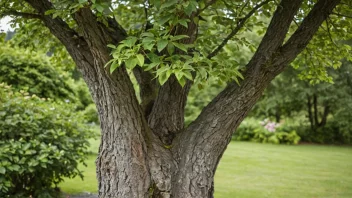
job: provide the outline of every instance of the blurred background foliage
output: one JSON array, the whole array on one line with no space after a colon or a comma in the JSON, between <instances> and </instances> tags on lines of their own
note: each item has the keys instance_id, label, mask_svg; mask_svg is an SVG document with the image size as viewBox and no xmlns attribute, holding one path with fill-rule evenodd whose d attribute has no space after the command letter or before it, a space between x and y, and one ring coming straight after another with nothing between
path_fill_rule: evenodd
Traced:
<instances>
[{"instance_id":1,"label":"blurred background foliage","mask_svg":"<svg viewBox=\"0 0 352 198\"><path fill-rule=\"evenodd\" d=\"M95 126L98 122L97 113L86 85L81 78L77 76L73 66L64 66L52 58L49 53L37 52L18 46L12 41L6 41L5 34L1 34L0 43L0 197L56 197L58 193L55 188L64 178L83 177L82 172L78 169L78 165L84 162L89 153L89 139L97 138L98 132ZM8 34L7 39L11 39L11 34Z\"/></svg>"}]
</instances>

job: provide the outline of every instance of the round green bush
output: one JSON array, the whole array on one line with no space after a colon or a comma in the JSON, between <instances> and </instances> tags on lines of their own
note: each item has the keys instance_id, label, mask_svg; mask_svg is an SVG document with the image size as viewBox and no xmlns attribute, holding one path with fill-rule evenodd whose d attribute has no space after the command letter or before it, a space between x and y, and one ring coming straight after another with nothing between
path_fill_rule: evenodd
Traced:
<instances>
[{"instance_id":1,"label":"round green bush","mask_svg":"<svg viewBox=\"0 0 352 198\"><path fill-rule=\"evenodd\" d=\"M89 145L88 140L93 134L84 123L86 122L81 114L74 112L74 108L71 104L54 102L50 100L40 98L25 92L15 92L11 87L4 84L0 84L0 197L30 197L50 197L53 187L63 180L63 177L69 177L82 176L81 172L77 169L77 165L83 162L87 153L87 149Z\"/></svg>"},{"instance_id":2,"label":"round green bush","mask_svg":"<svg viewBox=\"0 0 352 198\"><path fill-rule=\"evenodd\" d=\"M67 82L68 76L69 74L62 71L57 67L54 68L48 57L44 54L31 52L20 48L12 47L1 42L0 51L0 82L3 82L12 86L14 90L26 90L32 95L34 94L43 98L49 98L62 101L66 100L72 101L76 100L74 91L71 86Z\"/></svg>"}]
</instances>

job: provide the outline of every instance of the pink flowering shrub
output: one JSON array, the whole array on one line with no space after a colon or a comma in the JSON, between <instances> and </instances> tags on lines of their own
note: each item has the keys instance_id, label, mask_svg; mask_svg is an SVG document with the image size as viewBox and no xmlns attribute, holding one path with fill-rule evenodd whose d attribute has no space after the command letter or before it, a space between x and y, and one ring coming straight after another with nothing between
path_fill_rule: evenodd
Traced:
<instances>
[{"instance_id":1,"label":"pink flowering shrub","mask_svg":"<svg viewBox=\"0 0 352 198\"><path fill-rule=\"evenodd\" d=\"M233 136L234 140L244 141L248 141L264 143L283 144L298 144L300 138L294 130L289 130L285 129L285 127L278 123L266 119L260 122L254 119L248 119L243 122L236 131Z\"/></svg>"},{"instance_id":2,"label":"pink flowering shrub","mask_svg":"<svg viewBox=\"0 0 352 198\"><path fill-rule=\"evenodd\" d=\"M260 122L260 123L267 131L271 132L275 132L277 127L281 126L279 125L281 124L268 120L270 119L266 119Z\"/></svg>"}]
</instances>

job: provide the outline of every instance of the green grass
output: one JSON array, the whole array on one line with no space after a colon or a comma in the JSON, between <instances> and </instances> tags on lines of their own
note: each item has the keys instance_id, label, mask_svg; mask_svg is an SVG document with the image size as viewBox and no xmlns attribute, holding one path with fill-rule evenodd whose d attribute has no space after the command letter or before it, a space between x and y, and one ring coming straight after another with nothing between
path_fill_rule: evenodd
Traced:
<instances>
[{"instance_id":1,"label":"green grass","mask_svg":"<svg viewBox=\"0 0 352 198\"><path fill-rule=\"evenodd\" d=\"M89 192L96 193L98 184L97 184L95 168L95 163L96 155L90 155L86 161L87 165L87 167L86 167L82 165L79 166L79 169L83 171L84 179L83 181L78 177L71 179L66 178L64 182L58 185L63 192L71 194L78 194L84 192Z\"/></svg>"},{"instance_id":2,"label":"green grass","mask_svg":"<svg viewBox=\"0 0 352 198\"><path fill-rule=\"evenodd\" d=\"M244 142L232 142L228 147L219 165L215 178L215 197L220 198L254 198L258 197L262 198L266 197L275 198L333 198L352 197L352 147L306 145L290 146L282 145L260 144Z\"/></svg>"},{"instance_id":3,"label":"green grass","mask_svg":"<svg viewBox=\"0 0 352 198\"><path fill-rule=\"evenodd\" d=\"M274 198L352 198L352 147L305 145L291 146L281 145L261 144L245 142L231 142L220 163L215 178L215 198L263 198L267 197ZM95 156L90 156L87 162L88 167L82 169L85 173L85 179L82 183L79 178L69 179L59 186L67 193L92 192L97 192L97 185L95 177Z\"/></svg>"}]
</instances>

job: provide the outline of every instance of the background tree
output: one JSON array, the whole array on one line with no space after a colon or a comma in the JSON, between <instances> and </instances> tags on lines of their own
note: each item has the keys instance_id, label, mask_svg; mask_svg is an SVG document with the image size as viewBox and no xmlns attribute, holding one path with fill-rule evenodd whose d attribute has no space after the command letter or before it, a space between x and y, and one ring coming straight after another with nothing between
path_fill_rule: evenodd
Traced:
<instances>
[{"instance_id":1,"label":"background tree","mask_svg":"<svg viewBox=\"0 0 352 198\"><path fill-rule=\"evenodd\" d=\"M304 77L300 71L293 68L289 68L275 79L267 88L264 95L254 108L252 114L258 117L275 117L278 123L282 119L291 118L298 120L305 121L294 127L299 133L303 141L323 143L350 143L351 130L346 125L350 119L349 113L351 110L350 104L352 99L350 81L351 83L351 65L348 61L344 60L342 65L338 70L328 69L329 76L333 78L334 83L324 82L313 84L306 80L297 78L299 76Z\"/></svg>"},{"instance_id":2,"label":"background tree","mask_svg":"<svg viewBox=\"0 0 352 198\"><path fill-rule=\"evenodd\" d=\"M72 58L87 84L93 97L99 113L101 128L101 144L97 161L97 176L99 183L99 197L213 197L213 179L217 165L231 138L232 133L257 101L268 84L307 47L308 43L323 24L327 26L331 42L338 37L342 40L349 38L351 2L347 0L326 0L312 1L294 0L270 1L218 1L214 0L126 1L84 0L74 1L58 0L54 1L38 0L12 1L1 1L0 13L15 16L14 22L21 27L30 22L38 33L30 37L50 38L50 42L39 42L35 45L46 46L52 44L58 47L59 40ZM184 127L184 109L190 87L197 84L201 87L207 80L209 76L214 76L228 85L202 111L195 121ZM238 62L223 49L229 40L246 45L256 51L242 71ZM243 32L250 31L253 27L261 28L265 33L259 45L255 46L239 35ZM325 66L338 64L339 59L326 60L322 57L319 61L330 63L307 67L307 71L324 71ZM325 50L318 37L309 48L317 54ZM142 102L138 101L130 79L132 71L139 85L139 96ZM341 56L348 55L348 50L344 44L337 44L327 50L334 52L336 48L343 49ZM271 19L269 24L257 19L260 15ZM327 42L325 37L317 35Z\"/></svg>"}]
</instances>

